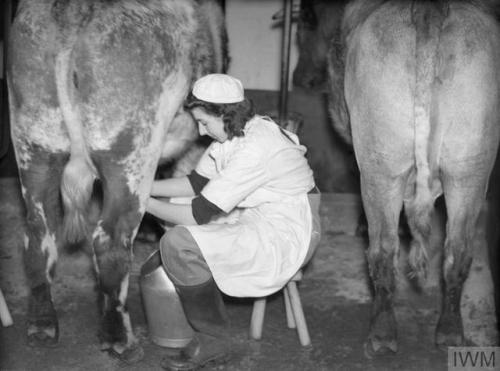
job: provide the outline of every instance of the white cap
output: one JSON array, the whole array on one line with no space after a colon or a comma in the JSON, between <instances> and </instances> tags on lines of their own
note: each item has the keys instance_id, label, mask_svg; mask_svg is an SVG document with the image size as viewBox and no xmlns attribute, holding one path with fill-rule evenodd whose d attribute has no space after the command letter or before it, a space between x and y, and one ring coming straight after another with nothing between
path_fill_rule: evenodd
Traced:
<instances>
[{"instance_id":1,"label":"white cap","mask_svg":"<svg viewBox=\"0 0 500 371\"><path fill-rule=\"evenodd\" d=\"M244 99L244 90L241 81L231 76L224 74L209 74L202 77L195 82L191 93L197 98L204 101L212 103L223 104L242 102Z\"/></svg>"}]
</instances>

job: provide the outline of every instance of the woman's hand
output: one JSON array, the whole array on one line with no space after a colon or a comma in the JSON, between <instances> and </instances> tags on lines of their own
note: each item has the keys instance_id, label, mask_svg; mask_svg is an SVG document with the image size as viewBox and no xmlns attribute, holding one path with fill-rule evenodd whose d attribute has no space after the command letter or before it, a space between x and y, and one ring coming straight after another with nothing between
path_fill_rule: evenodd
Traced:
<instances>
[{"instance_id":1,"label":"woman's hand","mask_svg":"<svg viewBox=\"0 0 500 371\"><path fill-rule=\"evenodd\" d=\"M159 180L154 180L151 190L150 195L156 197L177 197L194 196L195 194L190 182L187 177L183 177L179 178L171 178Z\"/></svg>"},{"instance_id":2,"label":"woman's hand","mask_svg":"<svg viewBox=\"0 0 500 371\"><path fill-rule=\"evenodd\" d=\"M192 208L191 204L176 204L169 202L164 202L150 196L146 203L146 212L147 212L167 222L174 224L191 225L195 225L197 224L192 214Z\"/></svg>"}]
</instances>

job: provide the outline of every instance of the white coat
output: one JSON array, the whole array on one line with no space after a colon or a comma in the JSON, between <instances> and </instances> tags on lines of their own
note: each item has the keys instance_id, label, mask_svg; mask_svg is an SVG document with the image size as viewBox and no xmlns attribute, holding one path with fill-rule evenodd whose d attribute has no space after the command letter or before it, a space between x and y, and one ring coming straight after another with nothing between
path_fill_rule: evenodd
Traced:
<instances>
[{"instance_id":1,"label":"white coat","mask_svg":"<svg viewBox=\"0 0 500 371\"><path fill-rule=\"evenodd\" d=\"M268 295L282 288L304 263L312 234L312 215L307 193L315 186L312 172L305 157L306 148L299 144L296 134L286 132L288 139L271 119L255 115L245 126L244 135L221 143L215 142L211 144L202 157L196 169L199 174L210 179L201 192L206 199L227 213L205 225L186 226L199 246L219 288L228 295L239 297L256 297Z\"/></svg>"}]
</instances>

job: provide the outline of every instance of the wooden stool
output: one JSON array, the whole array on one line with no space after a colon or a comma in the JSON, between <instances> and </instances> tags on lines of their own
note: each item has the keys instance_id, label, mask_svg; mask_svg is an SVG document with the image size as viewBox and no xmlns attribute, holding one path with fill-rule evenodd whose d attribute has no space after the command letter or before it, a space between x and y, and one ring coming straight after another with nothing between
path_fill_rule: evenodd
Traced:
<instances>
[{"instance_id":1,"label":"wooden stool","mask_svg":"<svg viewBox=\"0 0 500 371\"><path fill-rule=\"evenodd\" d=\"M298 333L299 339L302 346L310 346L311 342L298 290L296 283L302 279L302 272L299 270L291 280L287 283L283 289L283 293L285 305L287 324L289 328L296 328ZM267 297L263 297L255 300L252 313L250 327L250 338L257 340L261 339L265 313L266 301Z\"/></svg>"}]
</instances>

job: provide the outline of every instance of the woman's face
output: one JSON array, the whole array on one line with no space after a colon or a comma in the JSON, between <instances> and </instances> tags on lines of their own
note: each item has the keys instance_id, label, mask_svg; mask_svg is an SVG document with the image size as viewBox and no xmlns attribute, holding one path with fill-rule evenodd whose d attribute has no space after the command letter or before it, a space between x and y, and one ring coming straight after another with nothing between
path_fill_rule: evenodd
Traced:
<instances>
[{"instance_id":1,"label":"woman's face","mask_svg":"<svg viewBox=\"0 0 500 371\"><path fill-rule=\"evenodd\" d=\"M221 117L214 116L206 113L202 108L196 107L191 111L193 116L197 123L200 135L207 135L217 141L221 143L225 142L228 138L228 136L224 129L224 123Z\"/></svg>"}]
</instances>

